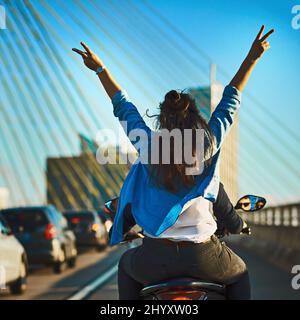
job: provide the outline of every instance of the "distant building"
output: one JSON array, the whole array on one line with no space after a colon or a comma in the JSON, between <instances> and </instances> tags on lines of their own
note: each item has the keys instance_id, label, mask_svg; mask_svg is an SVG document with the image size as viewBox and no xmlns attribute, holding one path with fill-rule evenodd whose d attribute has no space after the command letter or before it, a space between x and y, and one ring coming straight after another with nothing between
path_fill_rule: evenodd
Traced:
<instances>
[{"instance_id":1,"label":"distant building","mask_svg":"<svg viewBox=\"0 0 300 320\"><path fill-rule=\"evenodd\" d=\"M47 165L46 173L47 181L47 202L55 205L61 210L87 208L96 209L103 205L103 203L113 197L118 196L120 190L129 168L127 164L110 164L100 165L97 161L95 155L95 145L84 136L84 144L82 148L82 152L81 156L53 158L47 158ZM81 143L83 138L81 135Z\"/></svg>"},{"instance_id":2,"label":"distant building","mask_svg":"<svg viewBox=\"0 0 300 320\"><path fill-rule=\"evenodd\" d=\"M238 177L239 159L238 155L239 149L239 122L237 117L234 124L225 140L221 150L220 177L232 202L234 202L238 199L239 193L239 184ZM213 64L211 68L210 86L207 87L191 88L188 91L195 99L197 105L201 113L206 120L208 120L211 114L221 99L224 88L221 84L216 81L216 69Z\"/></svg>"}]
</instances>

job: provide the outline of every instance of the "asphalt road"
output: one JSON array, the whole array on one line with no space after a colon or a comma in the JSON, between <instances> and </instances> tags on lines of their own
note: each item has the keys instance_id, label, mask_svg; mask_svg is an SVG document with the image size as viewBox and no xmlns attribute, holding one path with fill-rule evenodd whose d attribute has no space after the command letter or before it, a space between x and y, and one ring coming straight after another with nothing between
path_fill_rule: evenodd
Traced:
<instances>
[{"instance_id":1,"label":"asphalt road","mask_svg":"<svg viewBox=\"0 0 300 320\"><path fill-rule=\"evenodd\" d=\"M247 264L249 270L252 292L252 299L263 300L300 300L300 289L296 290L292 289L291 282L293 275L271 264L264 259L250 252L235 246L233 246L235 252L241 256ZM118 299L117 286L117 278L115 277L100 289L95 291L88 299L96 300L109 299Z\"/></svg>"},{"instance_id":2,"label":"asphalt road","mask_svg":"<svg viewBox=\"0 0 300 320\"><path fill-rule=\"evenodd\" d=\"M100 253L96 251L89 250L80 254L76 268L66 270L60 275L53 274L52 268L37 268L31 271L28 281L28 290L24 295L18 296L11 295L7 290L0 293L0 300L11 299L47 299L56 300L67 299L84 288L116 265L121 255L128 247L126 244L119 247L110 248L105 251ZM235 251L246 261L250 274L252 286L252 295L253 299L270 299L274 300L295 299L300 299L300 290L293 290L291 286L291 280L293 275L272 265L264 259L242 249L235 247ZM86 299L93 300L101 300L105 299L112 300L118 298L117 283L116 275L110 277L104 284L87 296Z\"/></svg>"},{"instance_id":3,"label":"asphalt road","mask_svg":"<svg viewBox=\"0 0 300 320\"><path fill-rule=\"evenodd\" d=\"M268 262L263 258L243 249L237 248L239 247L234 247L235 252L241 256L246 263L249 271L252 291L252 299L263 300L300 300L300 290L296 290L292 289L291 282L294 275L279 268Z\"/></svg>"},{"instance_id":4,"label":"asphalt road","mask_svg":"<svg viewBox=\"0 0 300 320\"><path fill-rule=\"evenodd\" d=\"M58 275L53 273L52 268L38 267L31 269L28 279L28 287L26 293L22 295L11 295L8 290L0 291L0 300L10 299L23 300L58 300L67 299L83 287L90 283L96 278L117 263L122 253L127 250L128 245L124 245L117 247L109 248L102 252L98 252L92 249L84 251L79 254L76 267L73 269L67 269L62 273Z\"/></svg>"}]
</instances>

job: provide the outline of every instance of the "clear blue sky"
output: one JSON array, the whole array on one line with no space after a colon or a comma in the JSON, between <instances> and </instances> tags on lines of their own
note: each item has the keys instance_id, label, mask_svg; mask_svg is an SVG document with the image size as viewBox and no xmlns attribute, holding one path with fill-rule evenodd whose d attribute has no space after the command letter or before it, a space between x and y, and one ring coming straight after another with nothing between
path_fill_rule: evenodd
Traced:
<instances>
[{"instance_id":1,"label":"clear blue sky","mask_svg":"<svg viewBox=\"0 0 300 320\"><path fill-rule=\"evenodd\" d=\"M29 151L33 146L39 155L38 162L43 170L46 155L73 154L79 151L76 135L78 131L90 135L95 135L97 126L117 129L118 124L112 115L110 103L94 75L81 67L80 60L69 50L83 40L99 53L115 77L126 89L143 114L147 108L153 113L167 90L209 84L209 62L198 52L189 47L184 40L149 10L143 1L98 1L98 9L91 5L90 1L48 1L56 17L40 1L32 0L32 4L47 24L47 29L67 70L79 85L86 98L82 100L64 73L58 78L59 71L53 60L47 58L44 51L26 28L21 27L21 19L9 30L0 30L1 42L1 59L9 60L2 74L14 93L15 101L10 100L7 91L3 96L2 101L17 132L24 150L20 151L9 125L3 123L1 148L5 148L7 142L13 151L2 156L0 165L17 181L21 173L28 170L28 165L21 160L26 154L29 162L36 160ZM258 64L245 92L251 93L268 111L262 110L245 96L240 114L241 158L240 164L241 180L241 193L259 193L277 201L300 199L299 168L299 129L300 107L299 72L300 30L294 30L291 26L291 9L296 1L242 1L228 0L202 1L156 0L148 2L195 45L207 54L211 61L217 64L219 70L225 70L230 76L225 76L218 72L217 78L224 84L228 83L244 58L261 24L265 24L267 28L275 28L277 32L270 38L271 48ZM44 124L39 129L42 135L52 140L47 149L41 138L37 138L28 113L30 109L33 116L38 118L38 108L33 108L32 94L21 78L26 76L37 94L36 99L42 109L46 91L50 94L49 98L63 124L63 129L45 106L44 110L49 120L49 127ZM21 70L13 58L2 51L7 42L14 48L22 66ZM16 89L13 76L19 74L20 85L30 96L26 96ZM85 127L84 122L92 123L88 109L95 113L97 125ZM44 188L43 171L36 174L38 186ZM52 138L56 135L61 138L61 150L56 149ZM13 16L17 1L11 1L12 7L7 8L8 17ZM285 125L280 126L268 117L270 111ZM37 59L43 62L46 72L42 75ZM22 125L23 121L29 127L27 140ZM62 139L64 130L71 138L71 143ZM52 91L61 96L61 105L56 101ZM32 49L22 47L25 41L31 42ZM66 109L73 115L72 122L68 121ZM25 186L30 184L30 174L24 180ZM15 154L16 164L12 164L9 157ZM294 134L294 138L285 132L285 126ZM136 7L148 19L136 14ZM32 55L25 60L23 50ZM17 42L16 33L21 37L23 42ZM6 180L2 177L0 184L7 185ZM38 80L27 68L39 75ZM40 197L33 195L34 202ZM87 12L98 21L93 21ZM22 123L17 116L22 115ZM70 15L75 15L76 22ZM66 91L66 87L73 98Z\"/></svg>"}]
</instances>

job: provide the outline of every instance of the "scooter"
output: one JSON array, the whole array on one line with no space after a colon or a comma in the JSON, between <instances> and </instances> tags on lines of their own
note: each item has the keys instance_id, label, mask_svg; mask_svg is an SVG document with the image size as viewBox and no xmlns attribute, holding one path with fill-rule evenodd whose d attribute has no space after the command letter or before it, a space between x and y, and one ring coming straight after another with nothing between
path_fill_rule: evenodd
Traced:
<instances>
[{"instance_id":1,"label":"scooter","mask_svg":"<svg viewBox=\"0 0 300 320\"><path fill-rule=\"evenodd\" d=\"M147 286L142 289L140 293L141 300L226 300L226 286L219 284L205 281L204 279L182 277L180 278L169 279L165 281ZM265 198L253 195L247 195L239 199L235 207L236 210L241 210L245 212L252 212L260 210L266 205L266 200ZM115 198L105 203L105 211L114 218L118 203L118 198ZM129 232L124 238L122 242L123 243L140 238L144 238L142 232ZM219 225L215 235L219 238L223 238L226 234L226 229ZM251 230L248 226L242 229L241 234L251 235Z\"/></svg>"}]
</instances>

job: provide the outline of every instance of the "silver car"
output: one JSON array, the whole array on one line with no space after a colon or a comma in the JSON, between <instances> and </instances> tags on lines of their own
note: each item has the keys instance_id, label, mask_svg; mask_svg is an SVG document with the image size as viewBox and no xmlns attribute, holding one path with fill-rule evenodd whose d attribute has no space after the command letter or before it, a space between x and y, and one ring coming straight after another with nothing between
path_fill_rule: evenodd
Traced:
<instances>
[{"instance_id":1,"label":"silver car","mask_svg":"<svg viewBox=\"0 0 300 320\"><path fill-rule=\"evenodd\" d=\"M25 251L23 247L15 237L12 233L10 229L7 225L3 217L0 214L0 292L8 286L12 294L22 294L26 289L26 283L28 267L27 264L27 259Z\"/></svg>"}]
</instances>

